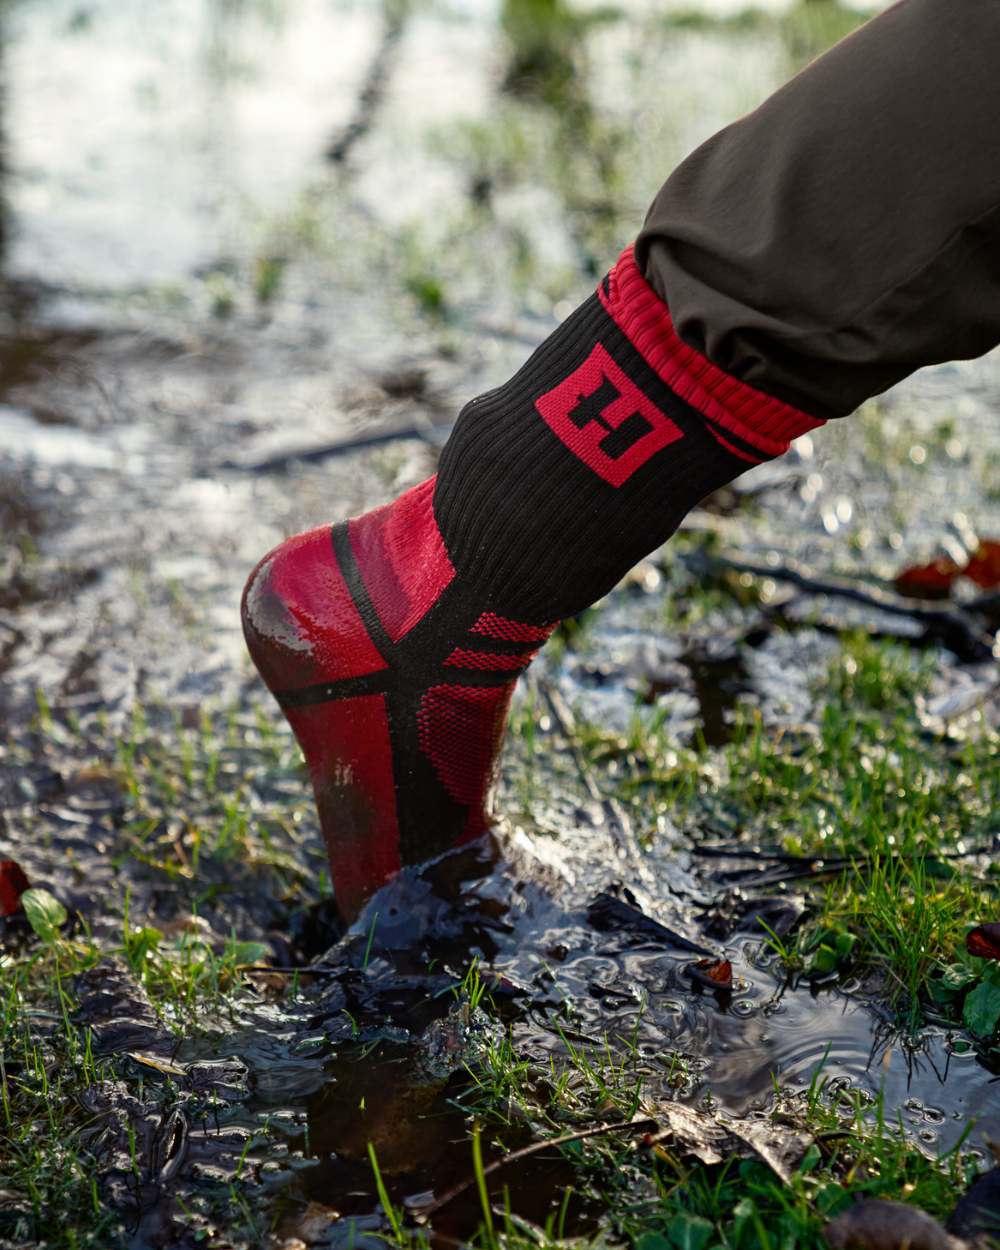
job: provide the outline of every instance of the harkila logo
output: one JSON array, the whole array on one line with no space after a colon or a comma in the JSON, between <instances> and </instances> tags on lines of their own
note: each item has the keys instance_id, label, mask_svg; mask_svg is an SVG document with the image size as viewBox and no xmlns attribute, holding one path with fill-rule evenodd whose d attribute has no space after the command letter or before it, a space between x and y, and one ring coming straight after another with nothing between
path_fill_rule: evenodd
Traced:
<instances>
[{"instance_id":1,"label":"harkila logo","mask_svg":"<svg viewBox=\"0 0 1000 1250\"><path fill-rule=\"evenodd\" d=\"M654 454L684 436L682 431L628 377L602 345L596 344L586 360L561 383L536 401L536 408L555 434L578 458L612 486L620 487Z\"/></svg>"}]
</instances>

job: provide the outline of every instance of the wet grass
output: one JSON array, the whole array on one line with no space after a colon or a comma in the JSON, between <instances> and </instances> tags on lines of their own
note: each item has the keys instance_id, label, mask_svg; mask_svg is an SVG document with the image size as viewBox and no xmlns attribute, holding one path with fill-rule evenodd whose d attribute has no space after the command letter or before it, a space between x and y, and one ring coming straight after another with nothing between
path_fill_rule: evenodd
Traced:
<instances>
[{"instance_id":1,"label":"wet grass","mask_svg":"<svg viewBox=\"0 0 1000 1250\"><path fill-rule=\"evenodd\" d=\"M483 1143L496 1155L528 1126L536 1141L599 1123L624 1123L637 1116L658 1116L658 1105L646 1099L640 1050L635 1035L609 1036L599 1047L566 1040L564 1056L544 1066L518 1052L509 1032L480 1029L481 1044L467 1059L468 1084L457 1103L468 1119L464 1148L483 1212L478 1229L462 1241L488 1249L557 1245L564 1236L572 1201L606 1213L605 1229L594 1244L605 1244L608 1236L642 1250L820 1247L826 1221L862 1197L886 1197L907 1202L943 1219L978 1167L959 1147L933 1158L915 1149L901 1126L888 1120L881 1104L816 1074L809 1089L797 1097L776 1095L769 1118L779 1134L793 1127L814 1139L786 1183L761 1162L735 1159L717 1165L700 1164L668 1139L650 1147L641 1133L611 1134L561 1147L573 1180L552 1198L552 1214L542 1227L518 1217L505 1191L504 1172L487 1177L483 1165ZM71 975L91 958L83 944L57 939L24 963L4 989L2 1020L4 1156L0 1175L7 1194L2 1229L15 1242L39 1241L67 1248L125 1245L131 1230L96 1180L99 1117L88 1109L88 1095L124 1078L137 1089L126 1060L95 1060L89 1031L72 1023ZM205 1215L206 1198L191 1215L198 1245L257 1245L263 1229L252 1186L245 1193L238 1174L208 1205L225 1233ZM379 1197L384 1220L378 1239L400 1247L426 1244L427 1230L415 1227L403 1207L393 1203L371 1147L372 1191ZM149 1166L133 1127L122 1136L117 1170L138 1195ZM499 1016L474 965L457 992L472 1013ZM154 1104L169 1113L172 1086L161 1084ZM572 1233L590 1245L586 1221Z\"/></svg>"},{"instance_id":2,"label":"wet grass","mask_svg":"<svg viewBox=\"0 0 1000 1250\"><path fill-rule=\"evenodd\" d=\"M625 1244L640 1250L730 1249L805 1250L824 1247L823 1230L830 1219L866 1197L903 1201L944 1221L955 1206L956 1197L975 1178L981 1163L959 1145L935 1157L915 1149L903 1126L887 1117L883 1104L825 1078L820 1068L808 1089L794 1096L776 1093L771 1111L761 1118L779 1137L794 1130L810 1139L787 1177L780 1177L762 1162L742 1157L711 1165L698 1162L686 1145L668 1136L654 1141L646 1131L646 1117L663 1117L663 1105L647 1098L642 1073L643 1059L635 1037L615 1036L596 1046L567 1045L564 1057L545 1066L519 1052L509 1033L497 1034L499 1013L474 968L464 981L460 995L471 1013L495 1022L477 1030L484 1041L468 1053L465 1086L454 1089L451 1105L465 1116L464 1138L451 1140L451 1153L464 1158L467 1193L476 1199L479 1215L459 1241L486 1250L548 1246ZM562 1155L564 1183L550 1193L549 1216L531 1222L518 1214L515 1190L529 1164L494 1171L485 1161L502 1159L513 1142L554 1140L601 1124L620 1129L549 1150ZM418 1221L399 1197L399 1178L390 1176L372 1142L367 1147L371 1196L377 1200L381 1222L342 1220L337 1235L349 1244L369 1237L399 1247L427 1246L435 1223ZM628 1130L632 1118L643 1118L642 1129Z\"/></svg>"},{"instance_id":3,"label":"wet grass","mask_svg":"<svg viewBox=\"0 0 1000 1250\"><path fill-rule=\"evenodd\" d=\"M197 1243L221 1246L256 1244L250 1232L257 1227L256 1201L244 1194L239 1183L242 1158L229 1182L202 1186L186 1210L183 1194L168 1194L169 1156L164 1158L172 1115L184 1102L172 1077L184 1072L168 1059L131 1054L97 1057L91 1028L73 1020L79 1002L73 979L109 958L109 951L86 942L59 939L13 967L7 959L0 1008L0 1192L0 1242L5 1245L42 1245L64 1250L133 1245L142 1215L160 1201L180 1207ZM235 967L219 967L198 1007L202 1012L218 1006L221 986L233 995L240 984ZM184 1107L217 1124L224 1105L208 1098L200 1109L190 1102ZM186 1012L194 1005L190 991L182 995ZM223 1238L211 1236L218 1227L227 1229Z\"/></svg>"},{"instance_id":4,"label":"wet grass","mask_svg":"<svg viewBox=\"0 0 1000 1250\"><path fill-rule=\"evenodd\" d=\"M475 1178L485 1218L471 1244L492 1248L502 1244L546 1246L558 1243L571 1199L584 1200L606 1213L608 1223L598 1243L620 1239L641 1250L735 1250L824 1247L823 1230L830 1219L865 1197L905 1201L944 1221L960 1193L977 1174L979 1164L958 1145L936 1157L915 1150L902 1125L887 1118L883 1104L826 1078L820 1067L807 1090L793 1097L777 1093L767 1119L778 1136L792 1129L808 1135L810 1143L786 1180L761 1161L736 1158L710 1166L693 1160L689 1149L669 1137L659 1141L641 1132L616 1132L561 1147L574 1171L572 1184L552 1199L552 1215L543 1227L528 1225L513 1214L501 1173L484 1175L478 1145L482 1137L500 1151L510 1128L529 1122L536 1138L557 1138L575 1127L624 1123L647 1116L656 1119L661 1109L646 1097L642 1073L643 1059L635 1037L617 1036L594 1048L566 1042L565 1056L545 1069L518 1053L508 1035L489 1043L469 1069L472 1085L460 1102L475 1118L470 1133L470 1172ZM420 1237L395 1213L388 1239L398 1245L410 1245ZM487 995L481 1006L492 1008Z\"/></svg>"},{"instance_id":5,"label":"wet grass","mask_svg":"<svg viewBox=\"0 0 1000 1250\"><path fill-rule=\"evenodd\" d=\"M806 921L793 940L775 940L791 974L854 973L875 978L908 1025L916 1028L934 1003L933 984L961 954L967 929L993 913L1000 876L991 852L1000 793L1000 760L996 733L983 723L958 739L929 729L921 710L935 662L906 647L857 634L847 637L816 690L817 723L775 731L767 729L753 707L736 712L732 742L723 748L681 747L639 718L628 736L609 734L596 726L582 727L582 744L594 760L615 761L618 795L630 803L647 828L657 813L681 818L699 838L717 836L753 851L770 849L814 862L818 874L808 887L810 906ZM840 868L823 871L830 861Z\"/></svg>"},{"instance_id":6,"label":"wet grass","mask_svg":"<svg viewBox=\"0 0 1000 1250\"><path fill-rule=\"evenodd\" d=\"M196 880L203 860L218 866L229 864L272 869L282 876L279 888L287 892L296 877L314 879L300 859L301 826L309 811L302 785L303 771L298 752L288 734L277 731L265 712L250 713L233 708L215 718L200 712L191 714L192 725L175 715L168 730L151 726L142 707L136 706L128 735L117 742L112 772L127 796L124 824L127 855L160 870L174 879ZM322 877L322 865L314 865Z\"/></svg>"},{"instance_id":7,"label":"wet grass","mask_svg":"<svg viewBox=\"0 0 1000 1250\"><path fill-rule=\"evenodd\" d=\"M84 1142L89 1119L80 1102L80 1095L108 1077L109 1064L95 1062L89 1047L89 1038L71 1025L66 1014L46 1038L40 1028L41 1019L57 1005L65 1012L66 1002L56 981L56 998L44 991L28 994L24 971L5 979L0 1024L0 1110L3 1124L0 1180L6 1195L0 1217L0 1235L13 1245L39 1242L69 1248L100 1245L105 1237L109 1243L121 1233L121 1216L104 1204L98 1191L93 1157Z\"/></svg>"},{"instance_id":8,"label":"wet grass","mask_svg":"<svg viewBox=\"0 0 1000 1250\"><path fill-rule=\"evenodd\" d=\"M4 957L2 1108L8 1145L0 1165L0 1187L13 1195L2 1214L5 1235L67 1248L124 1244L130 1233L121 1198L109 1199L104 1115L91 1109L111 1086L124 1087L164 1119L171 1113L171 1077L137 1069L127 1056L96 1057L89 1029L75 1022L76 978L111 957L122 962L165 1030L182 1040L218 1026L233 1006L254 997L245 966L276 958L264 934L325 892L302 768L288 736L249 703L211 714L138 708L116 736L100 714L61 713L40 696L34 726L8 748L8 760L43 789L59 777L58 803L87 809L119 875L111 897L100 900L99 934L84 921L25 939ZM809 886L809 909L799 930L772 940L792 978L862 974L912 1031L930 1014L964 1025L966 1001L983 981L981 963L961 956L966 927L988 916L996 896L997 869L989 857L962 854L986 842L1000 795L996 737L980 722L964 738L929 729L923 712L936 661L904 646L846 635L816 686L817 720L800 728L771 731L751 707L738 712L732 742L722 747L682 746L646 718L624 736L582 722L579 745L648 829L660 813L682 821L694 836L847 864ZM653 1149L628 1132L562 1148L573 1175L572 1192L555 1195L550 1219L539 1226L523 1221L504 1199L502 1175L480 1178L487 1199L476 1245L554 1245L578 1201L636 1249L818 1246L825 1221L859 1196L902 1198L937 1216L945 1215L976 1164L959 1150L930 1158L864 1094L826 1082L820 1073L804 1096L776 1091L771 1113L778 1127L792 1123L817 1139L787 1184L752 1159L707 1166L662 1142ZM545 1063L519 1049L474 965L456 992L471 1012L495 1017L467 1058L469 1085L457 1104L466 1113L470 1171L476 1168L475 1141L495 1155L507 1141L558 1136L579 1127L655 1112L636 1035L616 1034L597 1047L566 1029L558 1056ZM252 1229L269 1218L256 1187L236 1172L190 1218L207 1246L255 1244ZM518 750L532 759L537 792L521 796L529 813L546 781L545 712L528 698L516 721ZM140 1193L151 1163L126 1131L114 1175ZM422 1239L385 1191L383 1239L405 1245ZM684 1056L670 1055L666 1085L685 1097L690 1087ZM723 602L724 592L714 589L705 605L688 604L687 623L705 621ZM28 802L21 814L41 838L52 836L43 816ZM565 645L585 645L589 623L583 621ZM972 1033L968 1043L987 1048L990 1038Z\"/></svg>"},{"instance_id":9,"label":"wet grass","mask_svg":"<svg viewBox=\"0 0 1000 1250\"><path fill-rule=\"evenodd\" d=\"M8 800L4 819L17 835L32 886L27 914L3 922L0 956L0 1239L6 1244L43 1244L65 1250L130 1244L150 1209L161 1203L206 1246L256 1245L257 1199L240 1184L243 1161L226 1158L218 1179L186 1195L163 1181L162 1134L179 1106L190 1124L206 1114L218 1129L226 1100L197 1093L171 1058L177 1048L234 1026L234 1014L268 991L247 981L250 964L286 962L301 920L330 893L301 762L290 741L254 703L243 700L215 712L170 710L157 703L138 704L116 730L105 712L55 708L40 691L34 721L13 728L0 756ZM87 980L111 972L112 989ZM294 998L295 979L279 979ZM314 941L332 941L321 929ZM98 1026L113 1032L100 1041Z\"/></svg>"}]
</instances>

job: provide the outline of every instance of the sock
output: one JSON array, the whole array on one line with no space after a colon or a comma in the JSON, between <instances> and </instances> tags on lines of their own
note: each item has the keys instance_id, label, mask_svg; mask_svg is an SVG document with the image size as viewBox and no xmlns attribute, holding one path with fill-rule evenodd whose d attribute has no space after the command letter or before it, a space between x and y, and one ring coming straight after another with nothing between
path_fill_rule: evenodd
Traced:
<instances>
[{"instance_id":1,"label":"sock","mask_svg":"<svg viewBox=\"0 0 1000 1250\"><path fill-rule=\"evenodd\" d=\"M634 563L664 542L698 500L755 464L785 452L791 438L822 423L724 373L675 335L668 312L627 251L594 294L542 344L510 382L466 404L442 455L438 474L381 509L291 538L265 557L250 576L243 599L244 630L251 656L295 731L310 769L339 909L348 920L397 869L481 835L490 825L490 801L513 686L560 619L583 609L607 592Z\"/></svg>"}]
</instances>

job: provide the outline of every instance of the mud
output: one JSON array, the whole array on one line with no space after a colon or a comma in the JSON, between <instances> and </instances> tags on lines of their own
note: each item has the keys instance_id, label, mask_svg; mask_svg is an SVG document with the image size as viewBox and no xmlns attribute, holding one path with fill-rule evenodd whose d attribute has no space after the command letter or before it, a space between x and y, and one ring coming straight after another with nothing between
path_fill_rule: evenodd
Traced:
<instances>
[{"instance_id":1,"label":"mud","mask_svg":"<svg viewBox=\"0 0 1000 1250\"><path fill-rule=\"evenodd\" d=\"M540 1060L610 1043L655 1097L715 1101L736 1116L762 1113L778 1083L800 1091L817 1071L884 1102L926 1150L951 1147L975 1116L972 1149L1000 1135L1000 1078L942 1030L904 1039L862 986L787 987L753 917L791 924L801 908L793 889L738 886L671 829L634 830L628 856L549 715L539 712L530 819L512 818L492 842L399 877L344 936L324 895L322 847L289 737L263 699L243 653L236 605L247 569L283 535L371 506L428 475L459 404L509 375L615 256L665 172L695 143L758 100L814 49L797 24L675 26L638 4L560 34L548 60L510 44L495 6L220 3L48 3L3 8L4 296L0 309L0 832L3 848L105 940L117 940L126 888L133 918L164 928L198 912L208 942L261 941L267 962L308 973L262 974L240 1004L213 1018L170 1028L120 965L79 984L79 1015L102 1055L130 1056L129 1080L93 1091L94 1151L129 1245L192 1245L214 1227L235 1178L250 1197L229 1211L231 1235L357 1247L382 1226L366 1146L374 1141L391 1199L410 1204L471 1174L465 1149L477 1067L502 1018L519 1050ZM800 440L784 465L763 469L693 513L680 540L758 564L794 562L884 588L897 568L1000 529L997 357L922 373L853 421ZM728 742L738 708L755 707L775 732L816 721L815 685L848 628L919 639L921 628L869 607L722 574L697 614L682 611L701 591L690 567L673 556L644 565L583 623L541 676L589 720L624 732L638 715L685 741ZM570 1234L595 1227L601 1216L556 1154L509 1178L514 1213ZM928 726L971 733L975 710L997 723L995 661L964 662L937 644ZM195 739L203 715L214 717L214 762L170 772L155 803L129 791L127 752ZM693 954L669 935L733 960L733 992L707 992L686 974ZM479 1207L462 1199L434 1226L443 1243L473 1228ZM469 1011L459 987L476 959L497 1012ZM254 830L254 862L226 851L226 830L242 819ZM507 775L503 806L522 808L519 777ZM508 1149L530 1140L532 1125L512 1125ZM199 857L201 829L218 839Z\"/></svg>"}]
</instances>

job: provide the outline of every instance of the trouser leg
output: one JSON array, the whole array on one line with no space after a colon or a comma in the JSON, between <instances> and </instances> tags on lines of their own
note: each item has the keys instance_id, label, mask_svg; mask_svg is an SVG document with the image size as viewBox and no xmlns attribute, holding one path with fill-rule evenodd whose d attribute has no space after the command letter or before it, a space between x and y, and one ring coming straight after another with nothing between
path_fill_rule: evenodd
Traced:
<instances>
[{"instance_id":1,"label":"trouser leg","mask_svg":"<svg viewBox=\"0 0 1000 1250\"><path fill-rule=\"evenodd\" d=\"M666 301L680 338L734 377L818 417L842 416L925 364L981 355L1000 342L1000 0L902 0L819 58L750 114L709 139L680 165L657 194L636 245L636 256L650 285Z\"/></svg>"}]
</instances>

